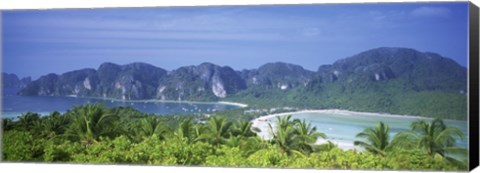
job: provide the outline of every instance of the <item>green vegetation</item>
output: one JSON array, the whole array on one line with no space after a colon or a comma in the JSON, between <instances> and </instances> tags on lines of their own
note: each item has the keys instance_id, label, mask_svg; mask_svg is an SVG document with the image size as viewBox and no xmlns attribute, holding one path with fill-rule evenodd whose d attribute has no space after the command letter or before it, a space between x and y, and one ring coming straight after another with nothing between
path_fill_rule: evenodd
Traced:
<instances>
[{"instance_id":1,"label":"green vegetation","mask_svg":"<svg viewBox=\"0 0 480 173\"><path fill-rule=\"evenodd\" d=\"M88 68L72 71L59 75L51 73L31 82L26 78L23 83L14 74L4 74L6 86L19 87L25 85L17 94L27 96L45 95L64 96L73 94L79 97L95 97L134 100L150 99L169 100L212 101L232 101L245 103L257 108L268 108L289 107L315 109L344 109L355 111L413 115L446 119L467 120L467 69L450 59L434 53L422 52L409 48L401 48L381 47L364 51L347 58L339 59L331 64L320 65L316 71L309 71L298 65L280 62L271 62L254 69L237 71L227 66L220 66L207 62L197 65L181 67L170 71L165 70L146 63L134 63L123 65L119 65L111 63L103 63L97 70ZM88 81L90 88L83 84Z\"/></svg>"},{"instance_id":2,"label":"green vegetation","mask_svg":"<svg viewBox=\"0 0 480 173\"><path fill-rule=\"evenodd\" d=\"M460 148L455 146L454 144L456 137L463 139L464 135L461 131L455 128L447 127L442 120L436 119L429 123L422 120L415 122L411 124L412 132L400 132L396 137L407 142L411 142L409 146L411 146L423 149L432 157L444 159L455 164L466 164L468 160L464 160L468 155L468 151L464 148ZM461 156L460 159L453 156Z\"/></svg>"},{"instance_id":3,"label":"green vegetation","mask_svg":"<svg viewBox=\"0 0 480 173\"><path fill-rule=\"evenodd\" d=\"M271 124L269 124L270 129L273 133L273 138L272 142L280 147L280 149L288 155L292 155L294 153L300 153L300 155L308 155L314 151L313 143L315 143L318 137L326 139L326 135L324 133L316 132L316 127L311 127L310 123L306 124L305 120L301 121L297 119L291 121L291 115L277 118L277 122L278 124L276 129L273 128Z\"/></svg>"},{"instance_id":4,"label":"green vegetation","mask_svg":"<svg viewBox=\"0 0 480 173\"><path fill-rule=\"evenodd\" d=\"M382 122L381 122L374 128L368 128L366 129L362 132L357 134L357 137L363 138L367 139L368 143L363 141L356 141L355 140L354 145L362 146L364 148L368 151L373 153L374 154L378 154L383 156L385 155L385 151L391 147L393 145L390 143L389 134L389 129L388 125Z\"/></svg>"},{"instance_id":5,"label":"green vegetation","mask_svg":"<svg viewBox=\"0 0 480 173\"><path fill-rule=\"evenodd\" d=\"M411 115L446 119L467 120L467 96L456 91L415 91L407 86L403 86L401 79L396 79L391 81L380 81L376 83L367 83L363 84L353 83L349 84L337 83L323 83L311 88L307 87L303 88L299 87L288 90L272 89L267 89L259 87L252 87L226 98L226 101L240 102L250 105L254 108L293 107L303 109L344 109L353 111L368 112L381 112L394 114Z\"/></svg>"},{"instance_id":6,"label":"green vegetation","mask_svg":"<svg viewBox=\"0 0 480 173\"><path fill-rule=\"evenodd\" d=\"M233 113L219 112L209 117L198 115L172 115L156 116L142 113L130 108L119 107L107 109L104 105L95 104L75 107L62 115L58 111L42 117L35 113L27 113L21 116L15 121L3 118L3 161L30 161L84 163L101 163L161 165L229 166L234 167L318 168L326 169L425 170L467 170L467 161L451 155L455 151L461 150L454 147L454 141L463 134L454 128L446 127L439 118L430 123L420 121L412 124L412 131L399 133L391 142L388 135L388 125L383 123L359 133L359 137L367 140L356 144L365 147L366 151L342 150L330 142L318 145L314 144L317 138L326 138L327 134L319 132L304 120L294 119L290 116L278 117L276 125L269 126L274 131L272 140L262 140L253 132L260 130L252 128L248 120L245 115L227 118Z\"/></svg>"}]
</instances>

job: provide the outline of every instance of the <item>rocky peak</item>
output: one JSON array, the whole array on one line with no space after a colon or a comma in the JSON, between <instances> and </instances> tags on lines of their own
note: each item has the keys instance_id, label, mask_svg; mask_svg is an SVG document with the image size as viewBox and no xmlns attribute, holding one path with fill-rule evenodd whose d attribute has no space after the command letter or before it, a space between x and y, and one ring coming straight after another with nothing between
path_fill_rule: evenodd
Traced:
<instances>
[{"instance_id":1,"label":"rocky peak","mask_svg":"<svg viewBox=\"0 0 480 173\"><path fill-rule=\"evenodd\" d=\"M31 81L31 77L25 77L21 79L15 74L11 73L6 73L2 72L2 87L7 88L22 88L29 84Z\"/></svg>"},{"instance_id":2,"label":"rocky peak","mask_svg":"<svg viewBox=\"0 0 480 173\"><path fill-rule=\"evenodd\" d=\"M441 56L437 54L427 52L423 53L413 49L407 48L394 48L383 47L369 50L368 50L347 58L338 60L330 66L320 66L317 72L325 81L347 80L351 81L356 80L360 81L364 80L379 81L397 78L411 82L408 85L420 90L445 89L455 85L458 90L466 88L466 68L462 67L452 60ZM444 85L446 79L452 79L448 82L456 83L452 85Z\"/></svg>"}]
</instances>

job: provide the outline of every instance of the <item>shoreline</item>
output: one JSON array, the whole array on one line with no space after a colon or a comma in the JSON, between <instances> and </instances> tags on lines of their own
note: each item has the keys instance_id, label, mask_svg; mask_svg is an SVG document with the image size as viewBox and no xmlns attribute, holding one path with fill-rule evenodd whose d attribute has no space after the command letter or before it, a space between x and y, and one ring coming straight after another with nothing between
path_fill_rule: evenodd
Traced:
<instances>
[{"instance_id":1,"label":"shoreline","mask_svg":"<svg viewBox=\"0 0 480 173\"><path fill-rule=\"evenodd\" d=\"M390 117L403 118L424 119L434 119L430 117L426 117L411 115L405 115L393 114L385 113L365 112L359 112L346 110L336 109L324 109L310 110L306 109L308 110L303 110L297 111L278 113L261 116L253 120L259 120L263 121L279 116L283 116L296 114L317 113L332 113L342 115L351 116L352 114L356 114L364 116L383 117ZM446 119L444 120L448 120L450 119Z\"/></svg>"},{"instance_id":2,"label":"shoreline","mask_svg":"<svg viewBox=\"0 0 480 173\"><path fill-rule=\"evenodd\" d=\"M254 119L250 121L253 127L259 128L262 132L256 133L259 137L265 140L271 139L272 137L270 128L268 124L273 121L274 122L274 118L282 116L299 114L318 113L330 113L345 116L352 116L356 115L376 117L393 117L398 118L421 119L433 119L428 117L415 116L411 115L401 115L384 113L362 112L351 111L347 110L333 109L324 109L322 110L304 110L288 112L278 113L262 116ZM317 139L316 144L321 144L330 141L335 144L340 148L344 150L357 149L355 150L359 151L365 150L360 147L354 146L353 142L350 142L333 139ZM275 123L272 123L272 128L276 129L275 128Z\"/></svg>"},{"instance_id":3,"label":"shoreline","mask_svg":"<svg viewBox=\"0 0 480 173\"><path fill-rule=\"evenodd\" d=\"M104 100L110 101L123 102L142 103L140 102L147 103L178 103L197 104L219 104L235 106L242 108L248 107L248 105L247 104L235 102L221 101L214 102L210 101L187 101L167 100L150 99L140 100L126 100L113 98L93 97L81 97L70 95L68 95L63 97L67 97L74 98L95 99Z\"/></svg>"},{"instance_id":4,"label":"shoreline","mask_svg":"<svg viewBox=\"0 0 480 173\"><path fill-rule=\"evenodd\" d=\"M239 107L235 109L240 109L248 107L248 104L240 103L237 102L221 101L214 102L210 101L211 102L205 101L206 102L198 101L187 101L165 100L152 99L140 100L125 100L113 98L93 97L80 97L73 95L67 95L63 96L44 96L47 97L58 97L73 98L90 99L94 99L106 101L118 102L139 103L170 103L191 104L201 104L212 105L217 104L233 106ZM7 118L6 114L7 116L8 114L8 118L16 118L22 114L27 112L4 112L4 110L3 109L1 113L0 111L0 118ZM50 111L52 112L39 112L39 114L43 115L47 115L54 111ZM57 111L60 112L66 112L64 111ZM16 116L11 116L14 115Z\"/></svg>"},{"instance_id":5,"label":"shoreline","mask_svg":"<svg viewBox=\"0 0 480 173\"><path fill-rule=\"evenodd\" d=\"M219 101L215 103L230 105L237 106L243 108L249 107L248 106L248 104L241 103L237 102L221 101Z\"/></svg>"}]
</instances>

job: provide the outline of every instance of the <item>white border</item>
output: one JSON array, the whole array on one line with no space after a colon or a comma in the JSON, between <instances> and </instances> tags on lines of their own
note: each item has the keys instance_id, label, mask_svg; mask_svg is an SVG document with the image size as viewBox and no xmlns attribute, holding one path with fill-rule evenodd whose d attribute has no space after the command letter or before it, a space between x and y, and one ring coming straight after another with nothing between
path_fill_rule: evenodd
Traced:
<instances>
[{"instance_id":1,"label":"white border","mask_svg":"<svg viewBox=\"0 0 480 173\"><path fill-rule=\"evenodd\" d=\"M274 168L276 169L260 168L231 168L209 167L185 167L151 166L125 165L91 165L69 164L45 164L23 163L0 163L1 170L7 172L33 172L40 173L63 172L75 173L104 172L137 172L148 173L153 172L157 173L162 172L177 172L200 173L230 173L245 172L254 173L258 172L265 173L298 173L296 172L305 173L311 173L326 172L339 173L350 172L354 173L361 172L384 172L382 171L373 171L351 170L326 170L304 169L282 169ZM401 172L399 171L387 171L390 172ZM424 173L431 173L429 172L421 172ZM407 170L402 172L408 172Z\"/></svg>"}]
</instances>

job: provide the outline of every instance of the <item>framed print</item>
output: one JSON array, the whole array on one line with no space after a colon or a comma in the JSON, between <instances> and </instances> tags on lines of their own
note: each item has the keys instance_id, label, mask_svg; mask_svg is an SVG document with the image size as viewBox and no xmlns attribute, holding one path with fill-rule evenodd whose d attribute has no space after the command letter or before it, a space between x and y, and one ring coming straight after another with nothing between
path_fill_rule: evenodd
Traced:
<instances>
[{"instance_id":1,"label":"framed print","mask_svg":"<svg viewBox=\"0 0 480 173\"><path fill-rule=\"evenodd\" d=\"M24 162L47 163L177 166L242 168L292 168L325 170L416 171L468 171L478 166L479 63L478 58L478 7L469 2L408 2L402 3L373 3L244 5L98 8L84 9L21 9L1 11L2 57L1 117L2 121L2 162Z\"/></svg>"}]
</instances>

